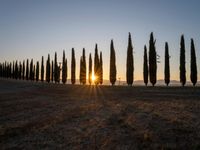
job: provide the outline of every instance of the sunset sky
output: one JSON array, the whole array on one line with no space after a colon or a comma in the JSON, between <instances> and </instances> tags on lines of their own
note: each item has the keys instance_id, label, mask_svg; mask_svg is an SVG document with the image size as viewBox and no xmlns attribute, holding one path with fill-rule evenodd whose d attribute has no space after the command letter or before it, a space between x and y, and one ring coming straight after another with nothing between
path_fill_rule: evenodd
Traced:
<instances>
[{"instance_id":1,"label":"sunset sky","mask_svg":"<svg viewBox=\"0 0 200 150\"><path fill-rule=\"evenodd\" d=\"M86 49L87 68L88 64L89 53L91 52L94 59L94 53L95 43L98 43L98 48L103 54L103 61L104 79L109 79L110 40L113 39L116 53L117 75L122 80L126 80L126 59L128 40L128 32L131 32L134 50L134 54L135 80L143 80L143 48L145 44L149 45L149 38L150 32L153 32L156 39L156 47L157 53L161 56L160 60L161 62L158 66L158 79L163 79L164 73L164 45L167 40L169 44L169 52L171 56L170 62L171 70L171 80L179 80L179 69L180 37L184 33L186 46L186 62L187 80L190 80L190 38L194 39L196 49L198 73L198 79L200 80L200 0L0 0L0 62L17 60L22 61L28 58L33 58L34 62L41 61L41 56L44 56L46 61L48 53L54 58L54 52L56 51L58 55L58 61L62 61L62 51L65 50L68 61L68 78L70 78L71 54L72 47L75 48L76 61L77 67L76 69L77 77L79 77L79 62L82 52L82 48Z\"/></svg>"}]
</instances>

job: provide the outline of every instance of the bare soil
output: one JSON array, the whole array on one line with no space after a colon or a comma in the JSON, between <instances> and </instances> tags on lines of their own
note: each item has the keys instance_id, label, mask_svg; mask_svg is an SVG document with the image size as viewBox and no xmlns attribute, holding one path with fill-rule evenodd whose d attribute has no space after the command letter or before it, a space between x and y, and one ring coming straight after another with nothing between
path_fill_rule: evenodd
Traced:
<instances>
[{"instance_id":1,"label":"bare soil","mask_svg":"<svg viewBox=\"0 0 200 150\"><path fill-rule=\"evenodd\" d=\"M92 150L123 150L146 149L182 149L180 150L200 149L200 87L150 87L138 86L134 87L120 86L92 86L70 85L39 83L28 81L20 81L0 79L0 149L43 149Z\"/></svg>"}]
</instances>

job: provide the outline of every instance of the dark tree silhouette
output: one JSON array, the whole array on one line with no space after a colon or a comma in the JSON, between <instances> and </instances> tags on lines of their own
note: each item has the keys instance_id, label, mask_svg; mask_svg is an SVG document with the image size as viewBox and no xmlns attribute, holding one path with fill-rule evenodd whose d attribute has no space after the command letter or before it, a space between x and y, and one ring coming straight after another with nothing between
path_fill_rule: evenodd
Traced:
<instances>
[{"instance_id":1,"label":"dark tree silhouette","mask_svg":"<svg viewBox=\"0 0 200 150\"><path fill-rule=\"evenodd\" d=\"M3 77L3 67L1 63L0 64L0 77Z\"/></svg>"},{"instance_id":2,"label":"dark tree silhouette","mask_svg":"<svg viewBox=\"0 0 200 150\"><path fill-rule=\"evenodd\" d=\"M73 47L72 50L72 54L71 67L71 83L74 84L75 84L76 80L76 78L75 74L76 72L75 73L76 68L75 54L74 49Z\"/></svg>"},{"instance_id":3,"label":"dark tree silhouette","mask_svg":"<svg viewBox=\"0 0 200 150\"><path fill-rule=\"evenodd\" d=\"M99 69L99 83L102 84L103 84L103 65L102 52L100 52L100 56Z\"/></svg>"},{"instance_id":4,"label":"dark tree silhouette","mask_svg":"<svg viewBox=\"0 0 200 150\"><path fill-rule=\"evenodd\" d=\"M22 74L22 78L24 81L25 77L25 61L23 61Z\"/></svg>"},{"instance_id":5,"label":"dark tree silhouette","mask_svg":"<svg viewBox=\"0 0 200 150\"><path fill-rule=\"evenodd\" d=\"M15 79L15 62L13 60L12 73L12 78ZM2 72L2 76L4 73L5 72ZM2 64L2 67L4 70L3 66Z\"/></svg>"},{"instance_id":6,"label":"dark tree silhouette","mask_svg":"<svg viewBox=\"0 0 200 150\"><path fill-rule=\"evenodd\" d=\"M43 83L44 79L44 57L42 55L41 68L41 80Z\"/></svg>"},{"instance_id":7,"label":"dark tree silhouette","mask_svg":"<svg viewBox=\"0 0 200 150\"><path fill-rule=\"evenodd\" d=\"M51 66L51 81L53 84L54 78L54 64L52 59Z\"/></svg>"},{"instance_id":8,"label":"dark tree silhouette","mask_svg":"<svg viewBox=\"0 0 200 150\"><path fill-rule=\"evenodd\" d=\"M50 55L48 53L48 58L46 64L46 82L48 82L49 84L50 80Z\"/></svg>"},{"instance_id":9,"label":"dark tree silhouette","mask_svg":"<svg viewBox=\"0 0 200 150\"><path fill-rule=\"evenodd\" d=\"M150 35L149 46L149 69L150 81L153 86L156 84L157 78L157 57L155 45L156 40L155 42L153 35L153 31Z\"/></svg>"},{"instance_id":10,"label":"dark tree silhouette","mask_svg":"<svg viewBox=\"0 0 200 150\"><path fill-rule=\"evenodd\" d=\"M59 73L58 71L59 67L58 69L57 58L57 53L55 52L54 65L54 77L55 83L58 83L59 81Z\"/></svg>"},{"instance_id":11,"label":"dark tree silhouette","mask_svg":"<svg viewBox=\"0 0 200 150\"><path fill-rule=\"evenodd\" d=\"M32 79L34 82L35 78L35 71L36 69L34 64L33 71Z\"/></svg>"},{"instance_id":12,"label":"dark tree silhouette","mask_svg":"<svg viewBox=\"0 0 200 150\"><path fill-rule=\"evenodd\" d=\"M67 59L65 57L65 52L63 49L63 58L62 65L63 63L62 68L62 80L63 84L65 84L67 80Z\"/></svg>"},{"instance_id":13,"label":"dark tree silhouette","mask_svg":"<svg viewBox=\"0 0 200 150\"><path fill-rule=\"evenodd\" d=\"M30 67L30 71L29 74L30 72L29 78L30 76L30 80L33 80L33 68L34 70L33 65L33 59L31 59Z\"/></svg>"},{"instance_id":14,"label":"dark tree silhouette","mask_svg":"<svg viewBox=\"0 0 200 150\"><path fill-rule=\"evenodd\" d=\"M58 77L57 82L60 83L60 77L61 65L60 67L61 63L59 66L56 67L58 67L57 70Z\"/></svg>"},{"instance_id":15,"label":"dark tree silhouette","mask_svg":"<svg viewBox=\"0 0 200 150\"><path fill-rule=\"evenodd\" d=\"M0 66L1 70L1 77L4 77L4 66L3 62Z\"/></svg>"},{"instance_id":16,"label":"dark tree silhouette","mask_svg":"<svg viewBox=\"0 0 200 150\"><path fill-rule=\"evenodd\" d=\"M67 83L68 73L68 69L67 65L68 61L67 63L67 57L65 61L66 74L66 81Z\"/></svg>"},{"instance_id":17,"label":"dark tree silhouette","mask_svg":"<svg viewBox=\"0 0 200 150\"><path fill-rule=\"evenodd\" d=\"M20 61L19 63L19 71L18 76L21 81L22 73L22 65Z\"/></svg>"},{"instance_id":18,"label":"dark tree silhouette","mask_svg":"<svg viewBox=\"0 0 200 150\"><path fill-rule=\"evenodd\" d=\"M11 75L8 77L12 78L12 63L10 61L10 67L9 65L10 69L9 67L10 71L9 74Z\"/></svg>"},{"instance_id":19,"label":"dark tree silhouette","mask_svg":"<svg viewBox=\"0 0 200 150\"><path fill-rule=\"evenodd\" d=\"M169 58L170 58L169 53L169 49L167 41L165 44L165 82L167 86L169 85L170 81L170 71Z\"/></svg>"},{"instance_id":20,"label":"dark tree silhouette","mask_svg":"<svg viewBox=\"0 0 200 150\"><path fill-rule=\"evenodd\" d=\"M131 36L130 32L129 31L128 46L127 51L127 55L126 70L127 68L126 72L126 76L127 84L130 86L132 86L133 82L133 74L134 70L133 57L133 50Z\"/></svg>"},{"instance_id":21,"label":"dark tree silhouette","mask_svg":"<svg viewBox=\"0 0 200 150\"><path fill-rule=\"evenodd\" d=\"M180 81L183 87L185 85L186 81L186 75L185 60L185 48L184 35L181 36L180 49Z\"/></svg>"},{"instance_id":22,"label":"dark tree silhouette","mask_svg":"<svg viewBox=\"0 0 200 150\"><path fill-rule=\"evenodd\" d=\"M86 59L85 52L85 48L83 48L82 61L82 83L85 84L86 84Z\"/></svg>"},{"instance_id":23,"label":"dark tree silhouette","mask_svg":"<svg viewBox=\"0 0 200 150\"><path fill-rule=\"evenodd\" d=\"M92 57L90 52L89 59L89 72L88 79L90 86L92 82Z\"/></svg>"},{"instance_id":24,"label":"dark tree silhouette","mask_svg":"<svg viewBox=\"0 0 200 150\"><path fill-rule=\"evenodd\" d=\"M80 59L80 67L79 80L80 84L84 83L83 82L83 74L82 76L83 72L83 56L81 56Z\"/></svg>"},{"instance_id":25,"label":"dark tree silhouette","mask_svg":"<svg viewBox=\"0 0 200 150\"><path fill-rule=\"evenodd\" d=\"M3 73L2 65L0 62L0 77L2 77L2 71Z\"/></svg>"},{"instance_id":26,"label":"dark tree silhouette","mask_svg":"<svg viewBox=\"0 0 200 150\"><path fill-rule=\"evenodd\" d=\"M29 60L27 58L26 67L26 80L29 80ZM14 73L14 68L13 71Z\"/></svg>"},{"instance_id":27,"label":"dark tree silhouette","mask_svg":"<svg viewBox=\"0 0 200 150\"><path fill-rule=\"evenodd\" d=\"M95 47L95 51L94 62L94 71L95 81L94 81L97 86L99 83L99 70L100 62L98 52L98 47L96 43Z\"/></svg>"},{"instance_id":28,"label":"dark tree silhouette","mask_svg":"<svg viewBox=\"0 0 200 150\"><path fill-rule=\"evenodd\" d=\"M39 61L37 61L36 66L36 81L39 81Z\"/></svg>"},{"instance_id":29,"label":"dark tree silhouette","mask_svg":"<svg viewBox=\"0 0 200 150\"><path fill-rule=\"evenodd\" d=\"M168 86L168 85L170 82L170 65L169 60L170 58L169 53L168 44L166 41L165 46L165 68L164 72L165 76L165 82L167 86Z\"/></svg>"},{"instance_id":30,"label":"dark tree silhouette","mask_svg":"<svg viewBox=\"0 0 200 150\"><path fill-rule=\"evenodd\" d=\"M113 86L115 84L116 80L116 72L117 74L116 67L116 60L115 51L114 47L113 40L111 40L110 49L110 82L112 85Z\"/></svg>"},{"instance_id":31,"label":"dark tree silhouette","mask_svg":"<svg viewBox=\"0 0 200 150\"><path fill-rule=\"evenodd\" d=\"M15 79L18 79L18 62L16 60L15 67Z\"/></svg>"},{"instance_id":32,"label":"dark tree silhouette","mask_svg":"<svg viewBox=\"0 0 200 150\"><path fill-rule=\"evenodd\" d=\"M145 85L147 86L148 82L148 63L147 52L147 48L145 44L144 49L144 58L143 71L143 77Z\"/></svg>"},{"instance_id":33,"label":"dark tree silhouette","mask_svg":"<svg viewBox=\"0 0 200 150\"><path fill-rule=\"evenodd\" d=\"M191 39L191 72L190 77L191 81L193 84L193 86L195 86L197 82L197 70L196 57L195 48L193 39Z\"/></svg>"},{"instance_id":34,"label":"dark tree silhouette","mask_svg":"<svg viewBox=\"0 0 200 150\"><path fill-rule=\"evenodd\" d=\"M2 75L3 77L5 77L5 64L4 63L2 64L2 68L3 68ZM15 75L14 75L15 76ZM15 77L14 78L15 78Z\"/></svg>"}]
</instances>

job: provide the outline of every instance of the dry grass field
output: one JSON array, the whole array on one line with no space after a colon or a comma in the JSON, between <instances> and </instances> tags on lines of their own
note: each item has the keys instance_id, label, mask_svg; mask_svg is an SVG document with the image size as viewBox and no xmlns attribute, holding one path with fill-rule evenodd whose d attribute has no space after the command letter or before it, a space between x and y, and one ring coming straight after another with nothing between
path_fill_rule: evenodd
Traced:
<instances>
[{"instance_id":1,"label":"dry grass field","mask_svg":"<svg viewBox=\"0 0 200 150\"><path fill-rule=\"evenodd\" d=\"M39 83L0 79L0 149L48 149L87 150L123 150L146 149L182 149L180 150L200 149L200 87L150 87L138 86L134 87L118 86L113 87L109 86L89 86L53 84Z\"/></svg>"}]
</instances>

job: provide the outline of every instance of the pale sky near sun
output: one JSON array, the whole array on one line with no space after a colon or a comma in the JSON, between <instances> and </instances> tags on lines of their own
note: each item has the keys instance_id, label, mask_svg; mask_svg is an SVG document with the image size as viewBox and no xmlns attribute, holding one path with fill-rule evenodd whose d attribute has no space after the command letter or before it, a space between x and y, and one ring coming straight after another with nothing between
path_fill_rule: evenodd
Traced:
<instances>
[{"instance_id":1,"label":"pale sky near sun","mask_svg":"<svg viewBox=\"0 0 200 150\"><path fill-rule=\"evenodd\" d=\"M121 77L121 80L126 80L126 59L128 40L128 32L131 32L134 51L134 68L135 66L134 76L135 80L143 80L143 48L145 44L149 45L149 38L150 32L154 32L154 36L156 39L156 49L161 62L158 66L157 74L159 79L163 79L164 73L164 45L167 40L169 44L169 52L171 56L170 62L171 70L171 80L179 80L179 68L180 38L181 34L185 34L186 52L186 62L187 80L190 80L190 38L194 38L196 50L198 71L198 78L200 81L200 29L200 1L198 0L121 0L0 0L0 62L17 60L21 61L28 58L33 58L34 62L41 61L41 56L44 56L46 61L48 53L54 58L54 53L56 50L58 57L58 61L62 62L62 54L63 48L66 52L66 56L68 60L68 78L70 78L71 54L71 48L75 47L76 63L76 69L77 77L79 77L79 62L82 52L82 48L86 49L87 68L88 64L89 52L94 57L95 42L98 44L98 48L103 54L103 61L104 79L109 79L110 40L113 39L116 53L117 74L117 78Z\"/></svg>"}]
</instances>

